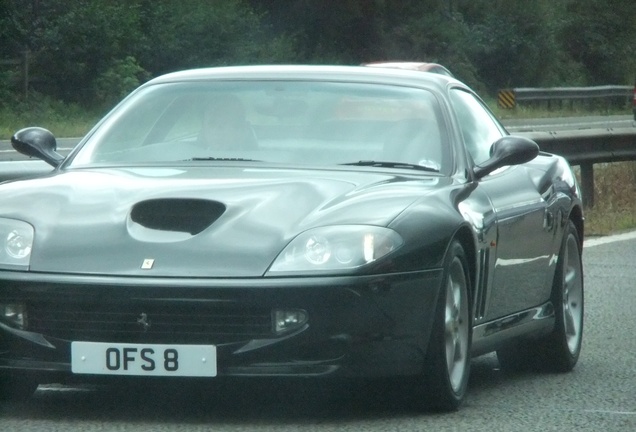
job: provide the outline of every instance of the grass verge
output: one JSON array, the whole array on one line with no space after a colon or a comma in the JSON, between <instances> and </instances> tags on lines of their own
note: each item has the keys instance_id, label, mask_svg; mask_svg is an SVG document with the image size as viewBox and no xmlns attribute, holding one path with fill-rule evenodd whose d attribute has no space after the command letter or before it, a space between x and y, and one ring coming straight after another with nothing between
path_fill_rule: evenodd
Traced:
<instances>
[{"instance_id":1,"label":"grass verge","mask_svg":"<svg viewBox=\"0 0 636 432\"><path fill-rule=\"evenodd\" d=\"M595 235L606 235L636 228L636 161L596 165L594 172L595 189L594 194L594 206L585 210L586 226L585 224L586 236Z\"/></svg>"},{"instance_id":2,"label":"grass verge","mask_svg":"<svg viewBox=\"0 0 636 432\"><path fill-rule=\"evenodd\" d=\"M57 137L80 137L86 134L104 113L96 110L88 110L77 105L64 103L43 97L34 96L26 100L18 100L9 105L0 106L0 139L7 140L17 131L25 127L36 126L48 129Z\"/></svg>"},{"instance_id":3,"label":"grass verge","mask_svg":"<svg viewBox=\"0 0 636 432\"><path fill-rule=\"evenodd\" d=\"M562 117L608 116L619 115L630 115L633 113L632 108L631 99L626 103L619 103L615 102L611 104L599 102L597 103L591 103L587 101L575 102L549 107L547 103L543 103L520 105L512 109L505 109L499 106L496 100L492 99L486 99L484 100L499 120L520 119L551 118Z\"/></svg>"}]
</instances>

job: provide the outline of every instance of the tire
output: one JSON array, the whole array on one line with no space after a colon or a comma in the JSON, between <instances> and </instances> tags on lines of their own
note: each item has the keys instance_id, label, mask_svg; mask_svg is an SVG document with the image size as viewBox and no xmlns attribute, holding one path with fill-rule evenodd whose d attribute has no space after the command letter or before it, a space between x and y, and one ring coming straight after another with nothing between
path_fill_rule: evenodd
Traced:
<instances>
[{"instance_id":1,"label":"tire","mask_svg":"<svg viewBox=\"0 0 636 432\"><path fill-rule=\"evenodd\" d=\"M470 281L466 256L463 248L458 241L452 241L445 259L442 283L436 309L433 327L428 346L422 379L423 398L427 408L439 411L456 411L464 400L467 391L471 360L470 353L472 338L470 295Z\"/></svg>"},{"instance_id":2,"label":"tire","mask_svg":"<svg viewBox=\"0 0 636 432\"><path fill-rule=\"evenodd\" d=\"M38 383L35 379L20 375L12 375L4 376L0 376L0 401L4 401L21 402L30 399L37 389Z\"/></svg>"},{"instance_id":3,"label":"tire","mask_svg":"<svg viewBox=\"0 0 636 432\"><path fill-rule=\"evenodd\" d=\"M549 335L539 340L520 340L505 348L497 351L499 362L502 368L515 371L526 370L540 370L552 372L567 372L573 369L578 361L582 345L584 309L584 288L582 258L578 233L574 224L570 221L565 231L557 263L552 290L551 298L555 312L555 327Z\"/></svg>"}]
</instances>

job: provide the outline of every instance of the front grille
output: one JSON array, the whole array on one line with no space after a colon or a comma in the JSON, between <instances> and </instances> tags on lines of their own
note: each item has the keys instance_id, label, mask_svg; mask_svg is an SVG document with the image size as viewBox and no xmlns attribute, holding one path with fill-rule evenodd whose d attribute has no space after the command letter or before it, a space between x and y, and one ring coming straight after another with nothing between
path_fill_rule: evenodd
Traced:
<instances>
[{"instance_id":1,"label":"front grille","mask_svg":"<svg viewBox=\"0 0 636 432\"><path fill-rule=\"evenodd\" d=\"M74 341L141 343L217 344L272 337L272 317L269 309L254 307L243 307L195 302L189 303L156 303L152 302L131 304L105 303L81 303L35 302L27 305L28 330L57 338Z\"/></svg>"}]
</instances>

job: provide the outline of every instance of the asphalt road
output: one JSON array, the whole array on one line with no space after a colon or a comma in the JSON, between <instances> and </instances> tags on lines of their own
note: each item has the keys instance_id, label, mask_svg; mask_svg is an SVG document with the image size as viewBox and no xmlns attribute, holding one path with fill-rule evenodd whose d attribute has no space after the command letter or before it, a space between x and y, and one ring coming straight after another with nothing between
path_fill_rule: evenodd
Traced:
<instances>
[{"instance_id":1,"label":"asphalt road","mask_svg":"<svg viewBox=\"0 0 636 432\"><path fill-rule=\"evenodd\" d=\"M506 374L500 370L495 357L490 355L475 359L466 403L457 413L443 414L416 411L404 405L404 388L380 383L349 383L322 385L313 382L293 381L283 384L268 382L225 382L203 387L189 385L106 387L41 387L32 400L23 404L0 404L0 431L52 431L76 432L95 431L259 431L488 431L557 431L636 432L636 272L636 233L629 233L615 241L611 238L585 240L584 259L586 286L585 327L583 349L579 363L573 372L566 374Z\"/></svg>"}]
</instances>

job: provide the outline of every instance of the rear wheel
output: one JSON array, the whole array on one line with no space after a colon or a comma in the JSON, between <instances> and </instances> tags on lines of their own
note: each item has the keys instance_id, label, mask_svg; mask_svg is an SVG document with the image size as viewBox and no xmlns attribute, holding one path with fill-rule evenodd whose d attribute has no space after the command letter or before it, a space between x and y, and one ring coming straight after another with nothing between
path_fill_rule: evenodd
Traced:
<instances>
[{"instance_id":1,"label":"rear wheel","mask_svg":"<svg viewBox=\"0 0 636 432\"><path fill-rule=\"evenodd\" d=\"M502 367L510 370L519 370L538 369L557 372L566 372L572 370L578 361L582 344L584 305L584 289L582 260L579 237L575 225L570 221L566 229L557 263L552 292L552 300L555 310L555 327L551 334L539 341L521 340L503 349L497 351L497 356Z\"/></svg>"},{"instance_id":2,"label":"rear wheel","mask_svg":"<svg viewBox=\"0 0 636 432\"><path fill-rule=\"evenodd\" d=\"M469 295L470 285L467 262L464 250L459 242L454 241L450 247L445 260L443 281L435 314L435 319L424 366L423 379L423 395L426 405L430 408L442 411L452 411L457 409L461 404L466 394L470 369L470 349L472 338Z\"/></svg>"}]
</instances>

